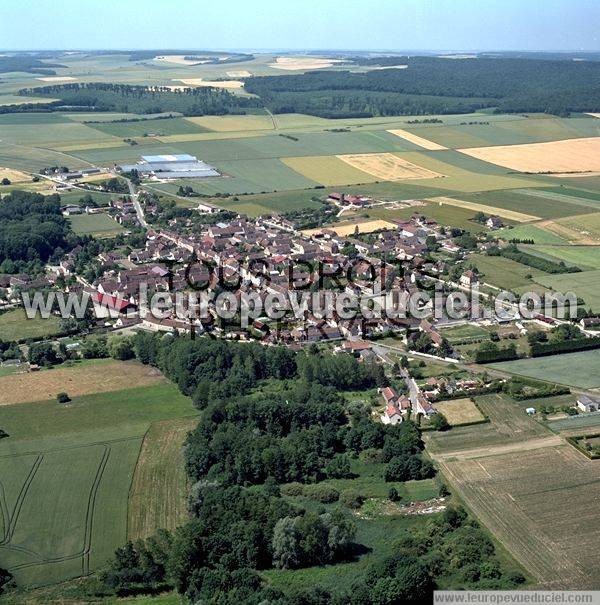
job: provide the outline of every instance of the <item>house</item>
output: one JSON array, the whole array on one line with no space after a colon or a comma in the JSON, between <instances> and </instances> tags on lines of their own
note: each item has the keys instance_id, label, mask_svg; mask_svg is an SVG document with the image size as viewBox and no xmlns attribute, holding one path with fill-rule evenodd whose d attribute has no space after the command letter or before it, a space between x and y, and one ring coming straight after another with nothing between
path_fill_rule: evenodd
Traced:
<instances>
[{"instance_id":1,"label":"house","mask_svg":"<svg viewBox=\"0 0 600 605\"><path fill-rule=\"evenodd\" d=\"M386 407L384 412L381 417L382 424L388 424L395 425L403 421L402 415L398 407L392 403L389 403Z\"/></svg>"},{"instance_id":2,"label":"house","mask_svg":"<svg viewBox=\"0 0 600 605\"><path fill-rule=\"evenodd\" d=\"M503 223L501 219L497 216L491 216L487 219L486 224L486 226L490 229L498 229L502 227L503 227Z\"/></svg>"},{"instance_id":3,"label":"house","mask_svg":"<svg viewBox=\"0 0 600 605\"><path fill-rule=\"evenodd\" d=\"M479 283L479 279L478 274L471 270L467 270L460 276L459 283L461 286L470 287Z\"/></svg>"},{"instance_id":4,"label":"house","mask_svg":"<svg viewBox=\"0 0 600 605\"><path fill-rule=\"evenodd\" d=\"M594 412L599 411L600 407L600 400L582 394L578 396L577 400L577 404L578 408L584 412Z\"/></svg>"},{"instance_id":5,"label":"house","mask_svg":"<svg viewBox=\"0 0 600 605\"><path fill-rule=\"evenodd\" d=\"M600 329L600 317L587 317L580 320L580 327L583 329Z\"/></svg>"}]
</instances>

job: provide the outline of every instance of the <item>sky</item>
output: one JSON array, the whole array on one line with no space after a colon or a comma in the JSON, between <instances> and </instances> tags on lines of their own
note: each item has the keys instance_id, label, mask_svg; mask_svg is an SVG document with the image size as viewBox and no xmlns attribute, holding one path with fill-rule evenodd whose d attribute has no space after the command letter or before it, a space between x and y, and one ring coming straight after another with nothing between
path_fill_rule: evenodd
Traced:
<instances>
[{"instance_id":1,"label":"sky","mask_svg":"<svg viewBox=\"0 0 600 605\"><path fill-rule=\"evenodd\" d=\"M217 0L0 0L0 48L4 50L49 49L223 49L332 50L561 50L600 51L600 2L594 0Z\"/></svg>"}]
</instances>

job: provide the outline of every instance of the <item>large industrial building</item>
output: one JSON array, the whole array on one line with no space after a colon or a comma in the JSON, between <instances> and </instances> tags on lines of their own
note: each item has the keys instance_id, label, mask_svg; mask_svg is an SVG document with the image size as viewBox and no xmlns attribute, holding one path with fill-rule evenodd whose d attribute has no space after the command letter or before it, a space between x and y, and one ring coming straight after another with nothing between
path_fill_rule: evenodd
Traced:
<instances>
[{"instance_id":1,"label":"large industrial building","mask_svg":"<svg viewBox=\"0 0 600 605\"><path fill-rule=\"evenodd\" d=\"M129 172L134 170L143 175L163 179L199 178L221 176L215 168L191 155L185 154L179 154L177 155L160 155L142 156L140 162L132 165L119 165L118 169L123 172Z\"/></svg>"}]
</instances>

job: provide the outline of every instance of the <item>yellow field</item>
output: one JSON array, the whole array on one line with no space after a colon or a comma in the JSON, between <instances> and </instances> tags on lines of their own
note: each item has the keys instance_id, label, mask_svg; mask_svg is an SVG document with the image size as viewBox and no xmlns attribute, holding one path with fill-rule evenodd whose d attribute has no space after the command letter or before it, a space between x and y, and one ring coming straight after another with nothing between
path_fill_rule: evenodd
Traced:
<instances>
[{"instance_id":1,"label":"yellow field","mask_svg":"<svg viewBox=\"0 0 600 605\"><path fill-rule=\"evenodd\" d=\"M0 181L5 178L8 178L13 184L16 183L31 181L31 176L23 172L16 170L4 167L0 167Z\"/></svg>"},{"instance_id":2,"label":"yellow field","mask_svg":"<svg viewBox=\"0 0 600 605\"><path fill-rule=\"evenodd\" d=\"M482 421L485 419L483 415L471 399L467 398L463 398L454 400L442 401L434 404L434 408L445 416L450 425L454 426Z\"/></svg>"},{"instance_id":3,"label":"yellow field","mask_svg":"<svg viewBox=\"0 0 600 605\"><path fill-rule=\"evenodd\" d=\"M241 89L244 84L242 81L236 80L231 80L215 81L205 80L201 78L191 78L189 79L182 79L176 80L188 86L197 87L211 87L227 89Z\"/></svg>"},{"instance_id":4,"label":"yellow field","mask_svg":"<svg viewBox=\"0 0 600 605\"><path fill-rule=\"evenodd\" d=\"M460 149L458 151L475 158L521 172L538 173L586 173L600 171L600 137L592 137L548 142L542 143Z\"/></svg>"},{"instance_id":5,"label":"yellow field","mask_svg":"<svg viewBox=\"0 0 600 605\"><path fill-rule=\"evenodd\" d=\"M333 224L319 228L306 230L302 231L302 234L308 236L318 233L325 229L335 232L339 236L344 237L352 235L356 232L356 226L358 229L359 233L363 234L386 229L396 229L397 225L391 222L379 219L377 220L355 221L351 223L341 224Z\"/></svg>"},{"instance_id":6,"label":"yellow field","mask_svg":"<svg viewBox=\"0 0 600 605\"><path fill-rule=\"evenodd\" d=\"M151 536L159 529L174 530L186 521L186 479L183 446L188 433L196 427L198 422L196 418L183 418L154 423L147 432L143 442L130 491L128 513L128 540L134 540Z\"/></svg>"},{"instance_id":7,"label":"yellow field","mask_svg":"<svg viewBox=\"0 0 600 605\"><path fill-rule=\"evenodd\" d=\"M251 77L252 75L249 71L245 70L241 70L237 71L230 71L226 72L227 76L233 79L240 78Z\"/></svg>"},{"instance_id":8,"label":"yellow field","mask_svg":"<svg viewBox=\"0 0 600 605\"><path fill-rule=\"evenodd\" d=\"M392 130L388 130L387 132L404 139L417 145L425 149L430 150L445 150L448 148L434 142L414 134L408 131L400 129L394 129Z\"/></svg>"},{"instance_id":9,"label":"yellow field","mask_svg":"<svg viewBox=\"0 0 600 605\"><path fill-rule=\"evenodd\" d=\"M335 156L304 156L302 157L295 157L281 158L282 162L297 172L310 179L327 186L366 183L374 181L373 176L354 167Z\"/></svg>"},{"instance_id":10,"label":"yellow field","mask_svg":"<svg viewBox=\"0 0 600 605\"><path fill-rule=\"evenodd\" d=\"M440 177L444 175L442 175L412 163L391 153L371 153L367 154L356 154L338 155L336 157L356 168L373 176L379 180L385 180L389 181L409 179L424 179Z\"/></svg>"},{"instance_id":11,"label":"yellow field","mask_svg":"<svg viewBox=\"0 0 600 605\"><path fill-rule=\"evenodd\" d=\"M67 76L49 76L47 77L37 77L36 79L43 82L54 82L52 83L68 82L76 80L76 78L75 77Z\"/></svg>"},{"instance_id":12,"label":"yellow field","mask_svg":"<svg viewBox=\"0 0 600 605\"><path fill-rule=\"evenodd\" d=\"M184 118L187 120L202 127L219 132L229 132L251 130L274 130L273 122L270 116L262 115L241 115L235 116L210 116L192 117Z\"/></svg>"},{"instance_id":13,"label":"yellow field","mask_svg":"<svg viewBox=\"0 0 600 605\"><path fill-rule=\"evenodd\" d=\"M0 378L0 406L53 399L61 392L67 392L70 397L81 396L95 393L121 390L135 386L154 384L165 380L157 370L136 362L122 362L110 360L104 360L91 363L84 363L71 367L61 367L48 370L15 374Z\"/></svg>"},{"instance_id":14,"label":"yellow field","mask_svg":"<svg viewBox=\"0 0 600 605\"><path fill-rule=\"evenodd\" d=\"M492 213L500 217L517 222L526 222L539 219L539 217L523 213L500 208L492 207L481 204L445 197L434 197L427 200L442 205L450 205L469 209L477 212L481 211L487 214Z\"/></svg>"}]
</instances>

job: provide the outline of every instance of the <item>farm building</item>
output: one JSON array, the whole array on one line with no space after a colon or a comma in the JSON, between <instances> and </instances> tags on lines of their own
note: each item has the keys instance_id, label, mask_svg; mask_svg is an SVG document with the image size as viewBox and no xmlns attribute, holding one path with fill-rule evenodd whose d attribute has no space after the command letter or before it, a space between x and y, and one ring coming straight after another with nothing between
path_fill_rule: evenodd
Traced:
<instances>
[{"instance_id":1,"label":"farm building","mask_svg":"<svg viewBox=\"0 0 600 605\"><path fill-rule=\"evenodd\" d=\"M121 172L130 172L134 170L143 175L163 179L198 178L202 178L216 176L221 176L215 168L191 155L185 154L167 155L158 155L142 156L139 163L131 165L119 165L118 168Z\"/></svg>"},{"instance_id":2,"label":"farm building","mask_svg":"<svg viewBox=\"0 0 600 605\"><path fill-rule=\"evenodd\" d=\"M577 399L577 405L582 411L587 412L597 412L600 408L600 400L590 397L586 395L579 395Z\"/></svg>"}]
</instances>

